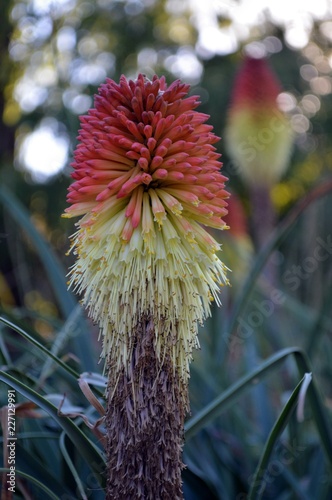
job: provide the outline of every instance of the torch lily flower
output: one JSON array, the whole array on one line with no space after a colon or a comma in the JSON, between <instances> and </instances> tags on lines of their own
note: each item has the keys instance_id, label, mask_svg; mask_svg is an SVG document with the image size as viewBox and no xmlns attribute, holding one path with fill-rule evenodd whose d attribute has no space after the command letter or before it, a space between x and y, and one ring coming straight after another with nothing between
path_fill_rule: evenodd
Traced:
<instances>
[{"instance_id":1,"label":"torch lily flower","mask_svg":"<svg viewBox=\"0 0 332 500\"><path fill-rule=\"evenodd\" d=\"M290 123L286 115L279 110L277 103L277 98L282 89L279 82L269 67L266 60L247 57L244 62L236 77L231 98L231 104L229 109L225 133L226 144L230 155L235 162L243 179L249 186L256 185L270 186L278 181L287 168L293 141L293 136Z\"/></svg>"},{"instance_id":2,"label":"torch lily flower","mask_svg":"<svg viewBox=\"0 0 332 500\"><path fill-rule=\"evenodd\" d=\"M119 85L109 79L99 89L93 108L81 120L78 145L75 151L72 176L75 181L69 188L66 217L81 216L71 245L77 258L70 274L70 286L83 295L83 303L99 327L103 343L102 355L108 376L106 423L108 444L107 498L173 498L181 498L181 454L184 416L189 409L187 389L192 349L198 346L197 328L210 313L211 300L219 301L218 294L220 287L227 283L226 268L216 255L221 246L201 225L219 229L227 228L222 218L226 213L225 177L220 173L219 155L213 145L218 139L206 123L208 116L195 110L199 103L196 96L187 97L189 86L177 80L167 87L164 77L149 80L141 75L134 81L121 77Z\"/></svg>"},{"instance_id":3,"label":"torch lily flower","mask_svg":"<svg viewBox=\"0 0 332 500\"><path fill-rule=\"evenodd\" d=\"M252 226L254 243L257 249L263 246L275 223L275 212L270 199L270 188L281 178L287 167L292 147L293 137L290 123L286 115L279 110L277 103L277 98L281 91L281 86L265 60L247 57L244 61L235 80L225 131L226 146L238 172L247 186L250 196L252 211Z\"/></svg>"}]
</instances>

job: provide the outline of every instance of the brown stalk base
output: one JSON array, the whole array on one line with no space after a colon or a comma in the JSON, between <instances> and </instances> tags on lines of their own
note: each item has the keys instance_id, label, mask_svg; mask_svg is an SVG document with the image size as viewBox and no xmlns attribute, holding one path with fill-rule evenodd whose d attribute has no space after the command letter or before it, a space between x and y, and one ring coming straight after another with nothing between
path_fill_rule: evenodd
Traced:
<instances>
[{"instance_id":1,"label":"brown stalk base","mask_svg":"<svg viewBox=\"0 0 332 500\"><path fill-rule=\"evenodd\" d=\"M133 333L135 342L129 373L114 374L109 366L109 380L106 416L107 444L107 484L106 499L127 500L143 499L148 500L175 500L183 498L182 492L181 471L183 464L181 458L183 442L183 431L184 417L188 410L188 395L186 386L174 373L173 366L169 354L159 361L155 351L153 323L145 318Z\"/></svg>"}]
</instances>

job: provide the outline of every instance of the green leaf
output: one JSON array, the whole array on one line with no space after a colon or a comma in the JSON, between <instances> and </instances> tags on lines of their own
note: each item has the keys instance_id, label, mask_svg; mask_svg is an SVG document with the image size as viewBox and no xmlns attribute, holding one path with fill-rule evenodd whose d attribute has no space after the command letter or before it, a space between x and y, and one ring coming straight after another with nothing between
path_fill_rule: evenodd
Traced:
<instances>
[{"instance_id":1,"label":"green leaf","mask_svg":"<svg viewBox=\"0 0 332 500\"><path fill-rule=\"evenodd\" d=\"M3 335L1 333L0 338L0 354L1 352L0 364L2 365L6 364L7 365L11 364L11 358L9 353L5 342L4 341ZM3 328L4 327L0 326L0 333Z\"/></svg>"},{"instance_id":2,"label":"green leaf","mask_svg":"<svg viewBox=\"0 0 332 500\"><path fill-rule=\"evenodd\" d=\"M53 288L63 314L66 318L70 317L73 310L77 305L77 302L72 294L68 291L65 276L65 272L60 262L54 252L34 226L30 219L29 214L25 208L10 191L8 187L0 187L0 202L2 202L13 218L29 236L34 244ZM96 368L96 363L92 355L93 349L90 334L83 316L78 319L75 330L72 333L72 338L78 355L82 363L84 370L93 372Z\"/></svg>"},{"instance_id":3,"label":"green leaf","mask_svg":"<svg viewBox=\"0 0 332 500\"><path fill-rule=\"evenodd\" d=\"M43 397L13 377L0 370L0 379L7 384L15 389L25 397L33 402L47 412L67 434L81 454L91 469L100 485L104 488L104 478L102 472L105 465L105 461L100 451L95 446L74 423L68 417L59 416L57 408Z\"/></svg>"},{"instance_id":4,"label":"green leaf","mask_svg":"<svg viewBox=\"0 0 332 500\"><path fill-rule=\"evenodd\" d=\"M246 280L245 280L240 294L235 303L228 323L223 334L219 337L224 341L231 337L235 330L238 317L243 310L249 299L257 279L272 252L277 248L287 235L298 218L311 203L328 194L332 189L332 181L325 181L313 189L302 199L297 203L281 223L280 223L267 241L266 245L262 248L257 257ZM219 347L218 351L221 357L223 350Z\"/></svg>"},{"instance_id":5,"label":"green leaf","mask_svg":"<svg viewBox=\"0 0 332 500\"><path fill-rule=\"evenodd\" d=\"M295 477L295 475L290 471L289 467L284 467L281 472L283 478L291 487L296 497L302 500L312 500L312 498L317 498L322 499L327 497L325 497L315 495L313 496L306 492L308 488L305 482L302 483L301 479Z\"/></svg>"},{"instance_id":6,"label":"green leaf","mask_svg":"<svg viewBox=\"0 0 332 500\"><path fill-rule=\"evenodd\" d=\"M189 500L200 500L204 498L208 498L210 500L217 500L218 498L215 493L207 483L200 477L196 474L188 467L182 471L182 476L184 483L184 490L185 498Z\"/></svg>"},{"instance_id":7,"label":"green leaf","mask_svg":"<svg viewBox=\"0 0 332 500\"><path fill-rule=\"evenodd\" d=\"M0 199L13 218L27 233L35 245L38 253L53 286L56 295L62 310L66 317L68 316L75 305L72 298L68 292L64 277L65 273L58 259L50 247L32 223L28 212L20 202L10 191L8 187L4 188L0 187Z\"/></svg>"},{"instance_id":8,"label":"green leaf","mask_svg":"<svg viewBox=\"0 0 332 500\"><path fill-rule=\"evenodd\" d=\"M300 351L298 348L287 348L270 357L257 368L250 373L239 380L202 409L196 415L186 422L185 427L185 436L187 441L203 427L207 425L239 397L243 391L255 384L262 378L266 376L278 367L288 356Z\"/></svg>"},{"instance_id":9,"label":"green leaf","mask_svg":"<svg viewBox=\"0 0 332 500\"><path fill-rule=\"evenodd\" d=\"M85 493L83 484L81 480L78 472L75 467L73 462L70 457L68 452L67 451L65 443L65 438L66 434L62 431L59 442L60 448L60 449L65 460L73 476L82 499L85 500L88 498Z\"/></svg>"},{"instance_id":10,"label":"green leaf","mask_svg":"<svg viewBox=\"0 0 332 500\"><path fill-rule=\"evenodd\" d=\"M319 391L316 385L314 377L308 388L307 394L307 398L310 405L311 412L317 428L326 457L330 464L331 469L332 467L332 447L331 424L326 415ZM295 361L296 361L299 372L301 375L312 371L309 361L306 355L303 351L299 350L298 352L294 352Z\"/></svg>"},{"instance_id":11,"label":"green leaf","mask_svg":"<svg viewBox=\"0 0 332 500\"><path fill-rule=\"evenodd\" d=\"M11 321L1 316L0 317L0 322L4 323L7 326L11 328L26 339L26 340L30 342L41 351L46 355L54 360L59 366L65 370L72 376L77 380L79 377L79 373L67 365L59 358L51 352L50 352L48 348L44 346L20 327Z\"/></svg>"},{"instance_id":12,"label":"green leaf","mask_svg":"<svg viewBox=\"0 0 332 500\"><path fill-rule=\"evenodd\" d=\"M257 368L234 384L201 410L185 424L185 435L187 440L197 433L202 427L207 425L237 399L244 390L276 368L289 356L294 356L300 375L312 372L309 361L305 353L299 348L294 347L282 350L269 358ZM326 412L323 406L320 395L313 379L307 390L307 397L326 457L332 469L332 440L330 424L326 416Z\"/></svg>"},{"instance_id":13,"label":"green leaf","mask_svg":"<svg viewBox=\"0 0 332 500\"><path fill-rule=\"evenodd\" d=\"M46 347L39 342L22 328L6 318L0 316L0 322L11 328L26 339L26 340L30 342L42 352L58 364L60 368L65 370L75 381L75 385L77 385L80 374L70 367L54 354ZM99 397L103 397L104 393L95 387L94 386L93 390Z\"/></svg>"},{"instance_id":14,"label":"green leaf","mask_svg":"<svg viewBox=\"0 0 332 500\"><path fill-rule=\"evenodd\" d=\"M45 453L40 455L37 460L37 455L32 447L33 452L21 446L19 439L17 439L16 452L16 468L33 477L41 483L48 486L54 494L56 494L60 499L62 495L69 494L70 490L65 486L62 478L59 472L61 469L63 464L58 460L59 452L55 455L51 454L46 462L45 455L47 452L47 447L46 449L47 442L44 441L38 448L39 453L45 448ZM38 446L39 442L35 442L36 446Z\"/></svg>"},{"instance_id":15,"label":"green leaf","mask_svg":"<svg viewBox=\"0 0 332 500\"><path fill-rule=\"evenodd\" d=\"M50 354L57 356L70 337L71 333L75 326L81 314L81 309L78 304L72 311L69 316L67 320L62 327L57 333L55 340L50 350ZM54 365L54 361L50 355L46 360L40 374L40 384L42 384L52 370L52 366Z\"/></svg>"},{"instance_id":16,"label":"green leaf","mask_svg":"<svg viewBox=\"0 0 332 500\"><path fill-rule=\"evenodd\" d=\"M58 440L58 436L56 434L49 432L40 431L32 432L28 431L26 432L18 432L17 431L16 436L18 440L23 439L21 440L32 439L38 439L38 440L42 439L51 440L49 439ZM1 435L0 437L0 443L4 442L3 441L3 437Z\"/></svg>"},{"instance_id":17,"label":"green leaf","mask_svg":"<svg viewBox=\"0 0 332 500\"><path fill-rule=\"evenodd\" d=\"M39 488L46 494L47 494L50 499L55 500L59 500L59 497L53 493L50 489L38 480L32 476L23 472L19 470L16 470L15 473L16 475L21 477L31 482ZM10 469L6 468L0 468L0 473L5 473L10 472Z\"/></svg>"},{"instance_id":18,"label":"green leaf","mask_svg":"<svg viewBox=\"0 0 332 500\"><path fill-rule=\"evenodd\" d=\"M323 301L323 303L310 330L307 335L307 345L306 352L310 355L312 354L319 344L319 337L324 331L330 331L332 322L330 318L331 314L332 306L332 287L328 287L328 289Z\"/></svg>"},{"instance_id":19,"label":"green leaf","mask_svg":"<svg viewBox=\"0 0 332 500\"><path fill-rule=\"evenodd\" d=\"M267 440L261 457L256 469L250 489L249 493L248 500L258 500L261 498L266 486L266 481L264 481L264 475L265 475L269 460L276 442L283 431L296 405L297 405L301 388L306 381L308 374L306 374L302 380L298 384L295 388L283 409L280 415L272 429L270 434Z\"/></svg>"}]
</instances>

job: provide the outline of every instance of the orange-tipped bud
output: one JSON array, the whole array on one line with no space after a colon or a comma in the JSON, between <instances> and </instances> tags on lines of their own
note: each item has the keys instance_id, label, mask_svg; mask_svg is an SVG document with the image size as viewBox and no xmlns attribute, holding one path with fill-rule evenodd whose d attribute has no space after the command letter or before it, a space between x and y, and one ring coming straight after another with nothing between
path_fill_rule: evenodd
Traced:
<instances>
[{"instance_id":1,"label":"orange-tipped bud","mask_svg":"<svg viewBox=\"0 0 332 500\"><path fill-rule=\"evenodd\" d=\"M247 57L244 62L236 78L229 110L225 134L226 143L230 155L234 161L243 180L249 185L261 185L270 186L280 179L287 167L293 140L290 124L286 115L279 110L277 103L277 96L281 91L281 87L276 77L269 67L266 60Z\"/></svg>"}]
</instances>

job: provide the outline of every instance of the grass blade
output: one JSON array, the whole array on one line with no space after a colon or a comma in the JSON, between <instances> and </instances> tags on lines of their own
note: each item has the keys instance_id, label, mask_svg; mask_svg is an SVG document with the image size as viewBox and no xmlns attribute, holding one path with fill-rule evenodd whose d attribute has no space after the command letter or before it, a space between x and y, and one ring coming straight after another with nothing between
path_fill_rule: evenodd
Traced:
<instances>
[{"instance_id":1,"label":"grass blade","mask_svg":"<svg viewBox=\"0 0 332 500\"><path fill-rule=\"evenodd\" d=\"M57 456L52 454L49 456L49 460L45 461L44 458L47 452L45 449L45 455L37 457L31 450L21 446L19 440L17 440L16 455L16 468L33 477L41 483L48 486L54 494L61 498L61 495L69 495L70 491L64 484L63 478L61 472L63 464L57 460ZM44 441L43 447L38 449L40 450L47 444ZM52 441L55 445L53 438Z\"/></svg>"},{"instance_id":2,"label":"grass blade","mask_svg":"<svg viewBox=\"0 0 332 500\"><path fill-rule=\"evenodd\" d=\"M332 470L332 445L331 424L327 418L318 388L316 386L315 379L313 379L307 391L307 398L309 403L313 418L316 424L317 430L319 434L324 452ZM305 353L299 350L300 351L294 353L294 355L298 369L301 375L308 372L312 372L309 361Z\"/></svg>"},{"instance_id":3,"label":"grass blade","mask_svg":"<svg viewBox=\"0 0 332 500\"><path fill-rule=\"evenodd\" d=\"M264 267L272 251L277 248L289 232L296 220L311 203L328 194L332 189L332 180L324 182L313 189L302 199L294 207L285 218L277 227L266 244L259 253L252 267L251 271L244 284L240 294L234 305L229 321L226 327L226 332L221 336L224 340L230 337L234 332L236 325L237 319L248 301L256 281L260 273Z\"/></svg>"},{"instance_id":4,"label":"grass blade","mask_svg":"<svg viewBox=\"0 0 332 500\"><path fill-rule=\"evenodd\" d=\"M231 404L238 398L243 391L259 379L266 376L269 372L275 369L290 355L294 356L300 375L311 372L310 364L304 352L300 349L296 347L283 349L269 358L257 368L242 378L208 404L193 417L188 420L185 425L185 429L186 441L194 435L203 427L209 424L212 420L218 416ZM329 424L326 417L318 390L313 379L308 389L307 396L326 456L332 468L332 438Z\"/></svg>"},{"instance_id":5,"label":"grass blade","mask_svg":"<svg viewBox=\"0 0 332 500\"><path fill-rule=\"evenodd\" d=\"M77 302L72 294L68 291L65 276L65 272L62 266L54 252L34 226L25 207L16 198L10 191L8 187L4 188L0 187L0 200L7 209L13 218L29 236L33 242L50 281L52 285L61 310L66 319L69 317ZM96 368L96 363L91 353L93 350L89 331L82 315L78 320L78 328L80 332L79 339L77 335L73 336L73 341L84 370L93 372Z\"/></svg>"},{"instance_id":6,"label":"grass blade","mask_svg":"<svg viewBox=\"0 0 332 500\"><path fill-rule=\"evenodd\" d=\"M23 384L18 380L2 371L0 371L0 380L1 380L16 390L26 398L32 401L50 415L67 434L81 454L91 469L100 485L104 488L104 478L100 471L104 469L105 462L101 452L96 447L72 421L68 417L59 416L57 408L43 397L30 388Z\"/></svg>"},{"instance_id":7,"label":"grass blade","mask_svg":"<svg viewBox=\"0 0 332 500\"><path fill-rule=\"evenodd\" d=\"M65 370L72 376L77 380L80 374L70 367L66 365L63 361L51 352L50 352L48 348L44 346L25 331L20 327L11 321L1 316L0 317L0 322L11 328L40 350L47 356L53 359L59 366Z\"/></svg>"},{"instance_id":8,"label":"grass blade","mask_svg":"<svg viewBox=\"0 0 332 500\"><path fill-rule=\"evenodd\" d=\"M269 358L257 368L234 384L201 410L185 424L186 441L194 435L203 427L207 425L237 399L242 392L255 381L260 378L267 375L270 371L276 368L289 356L294 356L300 375L312 372L309 361L305 353L297 347L282 350ZM332 445L331 426L327 419L318 389L317 388L314 380L312 380L307 391L307 396L313 416L327 460L332 468Z\"/></svg>"},{"instance_id":9,"label":"grass blade","mask_svg":"<svg viewBox=\"0 0 332 500\"><path fill-rule=\"evenodd\" d=\"M257 368L242 378L217 397L213 401L200 411L185 424L185 435L187 440L198 432L200 429L208 424L231 404L239 397L241 393L255 382L256 383L258 378L261 378L269 374L273 369L275 369L289 356L300 351L300 349L295 347L296 348L288 348L281 351L270 357Z\"/></svg>"},{"instance_id":10,"label":"grass blade","mask_svg":"<svg viewBox=\"0 0 332 500\"><path fill-rule=\"evenodd\" d=\"M52 284L61 309L66 317L69 315L75 304L74 299L68 292L64 277L65 273L58 259L50 247L32 223L28 212L16 197L11 193L9 189L0 187L0 199L9 212L11 216L27 233L33 242Z\"/></svg>"},{"instance_id":11,"label":"grass blade","mask_svg":"<svg viewBox=\"0 0 332 500\"><path fill-rule=\"evenodd\" d=\"M59 500L59 497L52 492L49 488L35 478L30 475L23 472L19 470L16 470L15 473L16 475L21 477L31 482L39 488L46 494L47 494L50 499L55 500ZM0 473L5 473L10 472L10 469L6 468L0 468Z\"/></svg>"},{"instance_id":12,"label":"grass blade","mask_svg":"<svg viewBox=\"0 0 332 500\"><path fill-rule=\"evenodd\" d=\"M14 323L10 320L1 316L0 317L0 322L11 328L31 343L47 356L57 363L61 369L65 370L69 375L75 379L75 384L78 384L78 379L80 378L80 374L73 369L65 363L46 347L19 326ZM103 397L104 394L98 388L94 386L93 390L99 397Z\"/></svg>"},{"instance_id":13,"label":"grass blade","mask_svg":"<svg viewBox=\"0 0 332 500\"><path fill-rule=\"evenodd\" d=\"M82 500L87 500L88 498L85 493L84 488L84 487L77 471L67 451L65 443L65 437L66 435L63 431L60 436L59 445L60 445L60 449L69 469L70 469L76 483L77 487L80 492L80 493Z\"/></svg>"},{"instance_id":14,"label":"grass blade","mask_svg":"<svg viewBox=\"0 0 332 500\"><path fill-rule=\"evenodd\" d=\"M73 327L79 318L81 313L79 304L72 311L66 322L65 322L63 326L58 332L55 340L49 352L53 355L57 356L58 353L66 343L71 332ZM47 357L47 358L41 371L39 382L41 386L48 376L51 371L54 364L54 361L51 356Z\"/></svg>"},{"instance_id":15,"label":"grass blade","mask_svg":"<svg viewBox=\"0 0 332 500\"><path fill-rule=\"evenodd\" d=\"M312 355L315 349L319 344L319 342L317 336L327 330L327 328L331 328L331 321L330 317L332 308L332 287L329 287L320 310L319 310L315 321L311 329L308 333L307 337L308 339L306 351L309 356ZM326 322L329 318L329 324Z\"/></svg>"},{"instance_id":16,"label":"grass blade","mask_svg":"<svg viewBox=\"0 0 332 500\"><path fill-rule=\"evenodd\" d=\"M286 426L298 402L300 391L303 384L306 380L306 375L298 384L295 388L274 425L268 438L261 457L255 472L248 496L248 500L259 500L264 492L266 486L266 482L264 479L265 474L272 452L277 440Z\"/></svg>"}]
</instances>

